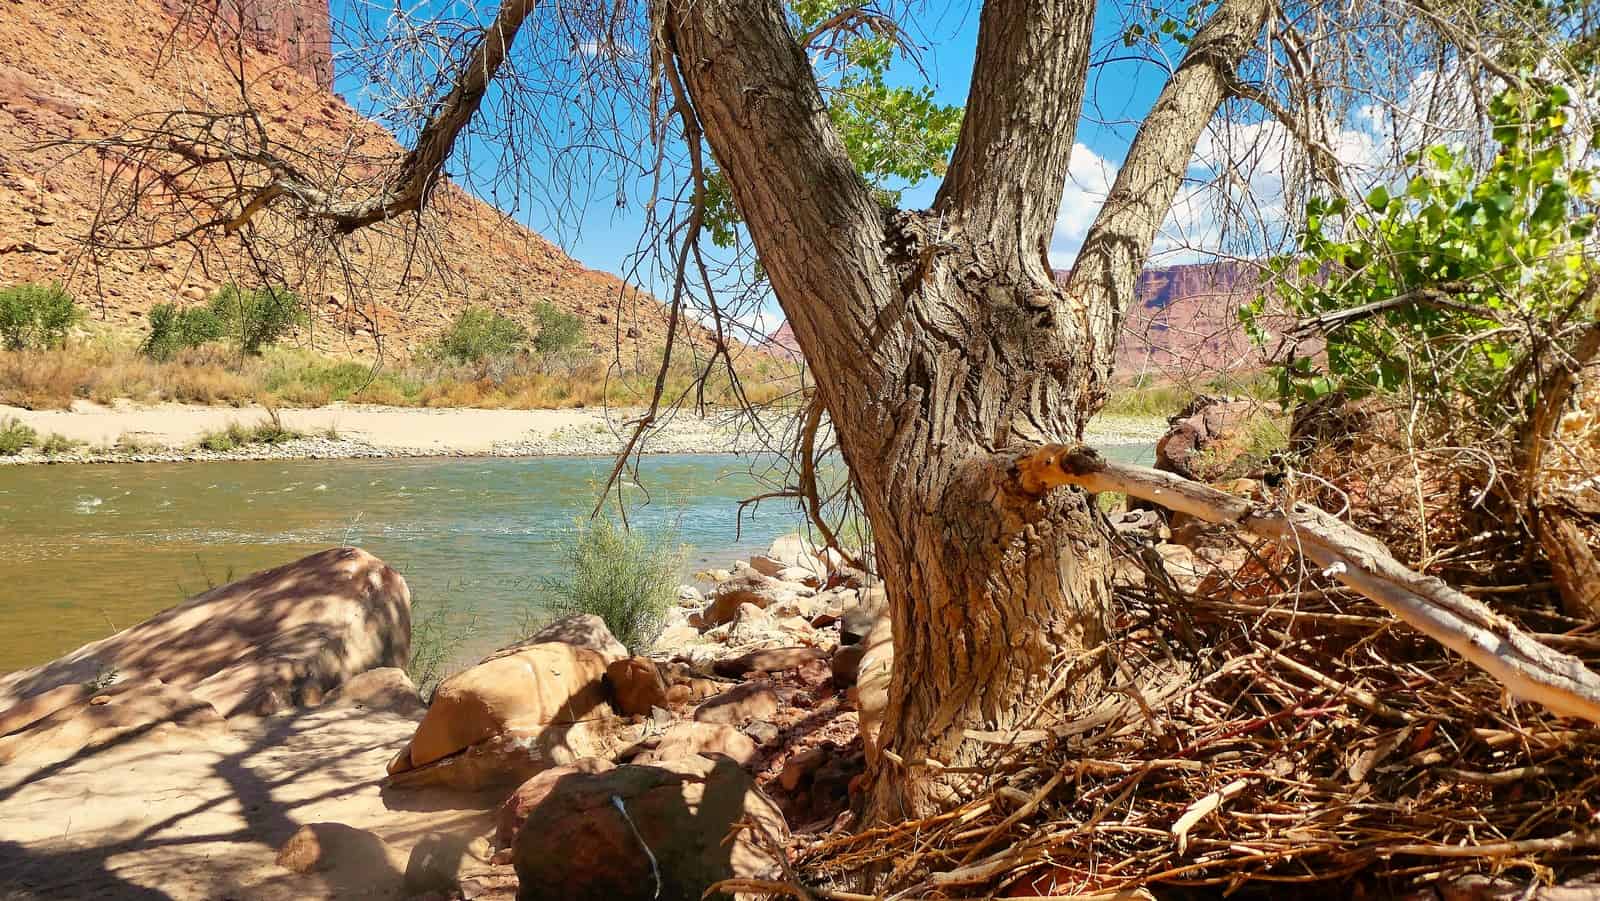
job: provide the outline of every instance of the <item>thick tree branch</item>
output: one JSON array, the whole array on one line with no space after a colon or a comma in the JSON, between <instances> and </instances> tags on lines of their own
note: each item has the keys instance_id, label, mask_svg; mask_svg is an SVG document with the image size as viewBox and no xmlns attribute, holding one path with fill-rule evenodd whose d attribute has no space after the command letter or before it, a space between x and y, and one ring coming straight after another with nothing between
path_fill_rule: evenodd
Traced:
<instances>
[{"instance_id":1,"label":"thick tree branch","mask_svg":"<svg viewBox=\"0 0 1600 901\"><path fill-rule=\"evenodd\" d=\"M1540 643L1481 602L1462 594L1438 579L1415 572L1396 561L1380 543L1314 506L1296 504L1289 510L1261 506L1187 479L1146 467L1108 461L1089 448L1048 445L1018 457L1016 468L1020 488L1038 496L1059 485L1072 485L1093 493L1113 491L1144 499L1213 523L1226 524L1290 545L1338 581L1384 607L1399 618L1453 650L1500 681L1514 696L1540 704L1555 713L1600 723L1600 678L1579 660Z\"/></svg>"},{"instance_id":2,"label":"thick tree branch","mask_svg":"<svg viewBox=\"0 0 1600 901\"><path fill-rule=\"evenodd\" d=\"M1135 285L1161 224L1168 213L1201 136L1235 80L1238 65L1254 45L1268 18L1271 0L1224 0L1194 37L1184 57L1141 126L1106 201L1087 234L1067 284L1067 292L1088 308L1092 334L1102 366L1110 368L1117 325L1123 312L1133 300Z\"/></svg>"},{"instance_id":3,"label":"thick tree branch","mask_svg":"<svg viewBox=\"0 0 1600 901\"><path fill-rule=\"evenodd\" d=\"M751 234L767 274L830 409L874 409L875 388L888 367L872 365L868 353L883 346L882 321L892 321L895 296L886 259L884 215L854 167L830 119L805 53L789 26L783 5L775 0L658 0L655 11L667 50L675 56L703 131Z\"/></svg>"},{"instance_id":4,"label":"thick tree branch","mask_svg":"<svg viewBox=\"0 0 1600 901\"><path fill-rule=\"evenodd\" d=\"M461 70L451 91L436 107L398 171L383 193L353 205L329 207L324 214L333 221L337 230L344 233L418 209L441 176L442 167L452 151L456 140L477 112L490 85L505 60L521 26L537 5L535 0L503 0L495 21L484 31Z\"/></svg>"},{"instance_id":5,"label":"thick tree branch","mask_svg":"<svg viewBox=\"0 0 1600 901\"><path fill-rule=\"evenodd\" d=\"M960 137L933 208L971 240L991 247L1001 267L1018 268L1051 285L1046 251L1066 181L1076 126L1081 113L1092 36L1095 4L1090 0L989 0L983 6L972 78Z\"/></svg>"}]
</instances>

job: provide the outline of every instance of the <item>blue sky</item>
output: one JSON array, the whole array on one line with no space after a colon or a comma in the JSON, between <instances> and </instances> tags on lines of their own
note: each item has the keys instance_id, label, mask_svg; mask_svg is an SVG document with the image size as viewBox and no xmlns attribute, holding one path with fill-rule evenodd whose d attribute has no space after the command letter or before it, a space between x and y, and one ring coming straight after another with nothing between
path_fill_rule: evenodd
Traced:
<instances>
[{"instance_id":1,"label":"blue sky","mask_svg":"<svg viewBox=\"0 0 1600 901\"><path fill-rule=\"evenodd\" d=\"M1148 63L1116 60L1124 52L1118 39L1127 13L1120 0L1101 4L1096 24L1097 63L1091 73L1084 117L1077 129L1072 172L1052 248L1052 259L1060 266L1068 264L1126 149L1136 124L1151 105L1163 82L1163 74ZM891 75L903 84L931 84L940 103L965 103L976 41L979 3L953 0L947 6L924 6L915 20L907 22L910 40L921 49L916 61L899 60ZM582 205L580 226L560 228L536 206L516 214L524 223L562 245L567 252L589 267L618 273L636 248L645 216L637 196L619 207L613 194L603 191ZM332 0L333 14L347 34L359 4L370 21L382 21L388 13L379 0ZM363 82L342 68L335 86L359 109L369 111L372 103L362 96ZM905 192L902 203L909 207L927 206L937 187L936 179ZM465 182L487 200L493 173L480 166ZM495 159L501 149L476 138L473 148L474 159ZM433 5L461 10L460 0L432 0ZM487 21L495 3L485 0L477 19ZM660 293L660 285L645 286Z\"/></svg>"}]
</instances>

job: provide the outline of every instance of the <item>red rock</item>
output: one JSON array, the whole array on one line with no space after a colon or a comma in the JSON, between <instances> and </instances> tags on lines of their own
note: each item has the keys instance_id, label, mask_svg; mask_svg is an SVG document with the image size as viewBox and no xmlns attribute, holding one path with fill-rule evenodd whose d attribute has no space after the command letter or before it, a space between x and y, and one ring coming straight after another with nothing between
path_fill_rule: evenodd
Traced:
<instances>
[{"instance_id":1,"label":"red rock","mask_svg":"<svg viewBox=\"0 0 1600 901\"><path fill-rule=\"evenodd\" d=\"M495 846L499 848L511 848L525 825L529 812L542 803L560 780L575 774L599 774L614 769L617 765L603 758L583 758L573 763L545 770L524 782L503 802L496 815Z\"/></svg>"},{"instance_id":2,"label":"red rock","mask_svg":"<svg viewBox=\"0 0 1600 901\"><path fill-rule=\"evenodd\" d=\"M667 685L654 662L644 657L631 657L609 663L606 668L606 680L611 688L614 704L620 713L631 716L647 716L654 707L664 707L667 703Z\"/></svg>"},{"instance_id":3,"label":"red rock","mask_svg":"<svg viewBox=\"0 0 1600 901\"><path fill-rule=\"evenodd\" d=\"M627 765L599 774L572 774L556 780L541 802L528 811L527 823L516 840L513 858L519 881L519 901L645 901L700 898L711 884L731 877L762 878L775 874L778 865L741 830L731 838L735 824L746 818L781 841L788 836L782 813L733 761L693 756L646 766Z\"/></svg>"}]
</instances>

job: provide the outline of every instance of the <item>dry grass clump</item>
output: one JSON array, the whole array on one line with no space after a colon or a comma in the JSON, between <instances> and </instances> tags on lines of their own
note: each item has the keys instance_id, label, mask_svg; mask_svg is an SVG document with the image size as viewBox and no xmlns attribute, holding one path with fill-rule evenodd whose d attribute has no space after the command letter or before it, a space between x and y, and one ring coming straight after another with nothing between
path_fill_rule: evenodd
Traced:
<instances>
[{"instance_id":1,"label":"dry grass clump","mask_svg":"<svg viewBox=\"0 0 1600 901\"><path fill-rule=\"evenodd\" d=\"M0 403L32 409L67 409L76 398L107 404L121 398L144 403L171 401L209 405L224 404L238 406L256 401L261 392L248 367L236 367L214 350L200 349L186 352L171 361L157 362L119 348L69 348L0 352Z\"/></svg>"},{"instance_id":2,"label":"dry grass clump","mask_svg":"<svg viewBox=\"0 0 1600 901\"><path fill-rule=\"evenodd\" d=\"M1119 635L1098 649L1057 662L1061 671L1118 660L1113 691L1097 706L1041 717L1030 728L995 739L993 758L963 807L933 817L815 839L796 848L796 874L825 897L854 898L861 873L881 873L872 888L883 897L970 898L1102 893L1143 889L1280 897L1289 890L1316 897L1393 896L1479 874L1548 885L1600 872L1600 768L1600 730L1506 701L1499 683L1364 600L1292 564L1257 569L1250 586L1222 577L1176 607L1156 585L1124 589ZM1551 614L1530 612L1522 618L1544 641L1593 661L1600 660L1600 635Z\"/></svg>"}]
</instances>

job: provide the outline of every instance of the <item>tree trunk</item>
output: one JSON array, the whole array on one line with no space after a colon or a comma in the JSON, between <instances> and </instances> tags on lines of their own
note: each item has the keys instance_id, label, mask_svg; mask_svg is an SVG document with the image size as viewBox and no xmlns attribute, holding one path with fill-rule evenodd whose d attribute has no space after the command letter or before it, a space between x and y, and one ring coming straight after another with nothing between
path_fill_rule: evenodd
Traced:
<instances>
[{"instance_id":1,"label":"tree trunk","mask_svg":"<svg viewBox=\"0 0 1600 901\"><path fill-rule=\"evenodd\" d=\"M1062 292L1046 256L1080 111L1093 25L1093 5L1085 0L987 0L980 23L979 50L961 138L935 207L922 213L880 210L846 156L805 57L777 0L657 0L661 37L687 93L816 380L874 531L894 629L895 662L881 743L886 752L872 776L870 820L925 815L961 800L972 775L949 771L979 766L988 747L966 739L967 730L1010 730L1041 714L1055 660L1099 645L1105 639L1110 556L1090 496L1066 489L1039 496L1023 491L1006 449L1078 439L1104 394L1111 350L1107 306L1130 294L1156 225L1119 219L1099 231L1119 252L1098 257L1094 280L1078 292ZM1213 90L1184 101L1162 94L1164 141L1136 141L1134 175L1117 187L1149 208L1166 209L1197 137L1222 98L1219 75ZM1226 0L1218 14L1233 39L1218 53L1216 27L1202 28L1193 44L1207 48L1201 68L1235 65L1265 21L1266 0ZM1058 705L1095 695L1104 679L1094 670L1051 700ZM1181 67L1169 89L1194 94L1196 80Z\"/></svg>"}]
</instances>

